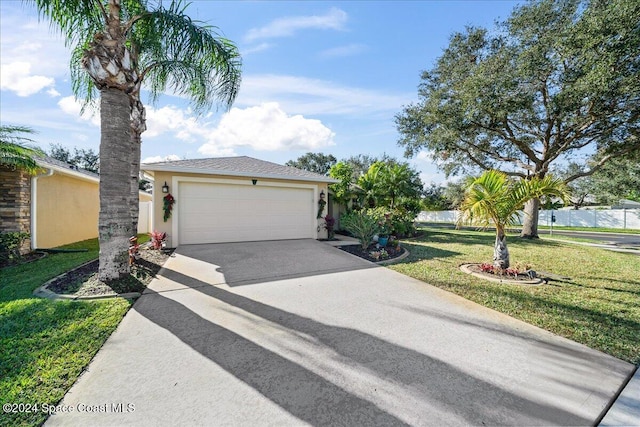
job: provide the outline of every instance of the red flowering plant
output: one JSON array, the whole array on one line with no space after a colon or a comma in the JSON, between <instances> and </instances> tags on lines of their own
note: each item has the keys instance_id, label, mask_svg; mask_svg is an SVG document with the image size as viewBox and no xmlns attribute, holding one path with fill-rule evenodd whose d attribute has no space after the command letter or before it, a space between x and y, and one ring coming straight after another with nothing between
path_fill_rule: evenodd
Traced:
<instances>
[{"instance_id":1,"label":"red flowering plant","mask_svg":"<svg viewBox=\"0 0 640 427\"><path fill-rule=\"evenodd\" d=\"M163 218L165 223L171 216L172 209L175 202L174 198L170 193L163 197L163 205L164 216Z\"/></svg>"},{"instance_id":2,"label":"red flowering plant","mask_svg":"<svg viewBox=\"0 0 640 427\"><path fill-rule=\"evenodd\" d=\"M166 238L166 233L157 231L154 230L151 234L150 232L152 246L154 249L159 250L163 248L164 241Z\"/></svg>"},{"instance_id":3,"label":"red flowering plant","mask_svg":"<svg viewBox=\"0 0 640 427\"><path fill-rule=\"evenodd\" d=\"M334 231L335 223L336 221L334 217L330 215L326 215L324 218L325 223L324 226L328 233L328 239L331 239L330 240L334 238Z\"/></svg>"},{"instance_id":4,"label":"red flowering plant","mask_svg":"<svg viewBox=\"0 0 640 427\"><path fill-rule=\"evenodd\" d=\"M517 267L515 268L512 267L504 269L495 266L495 265L487 263L482 263L479 267L482 272L487 273L498 275L504 275L509 276L516 277L521 273Z\"/></svg>"}]
</instances>

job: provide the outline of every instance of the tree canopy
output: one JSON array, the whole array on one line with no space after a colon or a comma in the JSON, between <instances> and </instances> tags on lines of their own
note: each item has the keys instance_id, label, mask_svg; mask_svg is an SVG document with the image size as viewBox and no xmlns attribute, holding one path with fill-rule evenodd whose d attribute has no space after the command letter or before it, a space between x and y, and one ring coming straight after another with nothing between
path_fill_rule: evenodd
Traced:
<instances>
[{"instance_id":1,"label":"tree canopy","mask_svg":"<svg viewBox=\"0 0 640 427\"><path fill-rule=\"evenodd\" d=\"M331 185L335 200L344 204L355 196L359 197L359 204L363 207L383 207L390 210L400 208L411 211L419 211L420 200L423 193L423 185L418 172L407 163L399 161L388 156L384 156L384 160L378 160L373 162L364 173L356 174L353 160L368 160L373 158L369 156L355 156L339 162L331 168L328 175L341 181Z\"/></svg>"},{"instance_id":2,"label":"tree canopy","mask_svg":"<svg viewBox=\"0 0 640 427\"><path fill-rule=\"evenodd\" d=\"M326 155L322 153L315 153L309 152L295 160L286 161L285 165L324 175L327 175L332 166L336 164L337 160L332 154Z\"/></svg>"},{"instance_id":3,"label":"tree canopy","mask_svg":"<svg viewBox=\"0 0 640 427\"><path fill-rule=\"evenodd\" d=\"M584 149L599 153L598 162L588 164L566 178L566 182L592 174L612 159L640 150L640 19L640 2L633 0L542 0L528 3L515 9L510 17L493 31L472 26L452 35L448 46L433 68L422 73L418 102L407 106L395 118L400 137L399 145L404 147L407 157L425 149L448 175L481 170L497 169L513 176L543 178L554 164L567 160ZM531 214L538 209L536 205L531 208Z\"/></svg>"},{"instance_id":4,"label":"tree canopy","mask_svg":"<svg viewBox=\"0 0 640 427\"><path fill-rule=\"evenodd\" d=\"M85 170L96 173L99 173L99 154L92 149L79 149L76 147L73 148L73 152L69 149L59 144L50 144L48 155L53 158L68 163Z\"/></svg>"}]
</instances>

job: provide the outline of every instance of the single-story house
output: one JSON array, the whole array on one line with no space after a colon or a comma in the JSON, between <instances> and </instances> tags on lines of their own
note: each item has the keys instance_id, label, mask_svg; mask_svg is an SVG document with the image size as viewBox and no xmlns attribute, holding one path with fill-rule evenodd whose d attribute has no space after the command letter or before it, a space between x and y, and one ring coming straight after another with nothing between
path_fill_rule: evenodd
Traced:
<instances>
[{"instance_id":1,"label":"single-story house","mask_svg":"<svg viewBox=\"0 0 640 427\"><path fill-rule=\"evenodd\" d=\"M31 235L30 241L26 242L22 252L38 248L49 248L97 237L98 233L99 198L99 175L46 156L35 160L44 171L33 176L21 170L0 166L0 231L11 232L25 232ZM153 195L140 191L140 201L150 203ZM142 208L141 217L146 220L147 215L144 211L144 204L140 203ZM145 224L140 232L147 232L150 227Z\"/></svg>"},{"instance_id":2,"label":"single-story house","mask_svg":"<svg viewBox=\"0 0 640 427\"><path fill-rule=\"evenodd\" d=\"M326 238L327 234L322 217L327 214L328 184L338 182L333 178L307 171L245 156L234 157L195 159L142 164L141 169L154 182L152 221L156 230L167 233L167 245L174 247L183 244L192 244L314 238ZM164 197L169 195L175 200L170 217L164 220Z\"/></svg>"}]
</instances>

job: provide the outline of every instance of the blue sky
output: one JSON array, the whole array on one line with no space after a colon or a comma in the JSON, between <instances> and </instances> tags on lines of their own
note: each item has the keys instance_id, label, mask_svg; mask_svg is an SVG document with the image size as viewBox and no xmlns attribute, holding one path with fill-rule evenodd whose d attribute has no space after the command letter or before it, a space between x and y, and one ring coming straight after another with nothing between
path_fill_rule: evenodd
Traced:
<instances>
[{"instance_id":1,"label":"blue sky","mask_svg":"<svg viewBox=\"0 0 640 427\"><path fill-rule=\"evenodd\" d=\"M193 1L187 10L192 18L217 26L222 34L236 43L243 55L243 81L238 98L230 111L212 111L199 117L192 115L186 100L165 93L155 105L147 104L147 130L143 135L142 158L146 161L236 155L246 155L283 164L310 151L332 154L339 159L359 154L378 156L384 153L401 158L404 152L397 144L398 137L393 118L406 105L416 101L421 70L431 69L453 33L469 25L493 28L495 20L504 20L519 1L356 1L344 2L260 1ZM69 52L61 38L51 31L47 21L38 22L37 13L17 0L2 0L0 4L0 119L3 124L28 125L37 130L36 140L41 148L48 149L50 142L72 147L99 149L99 116L80 115L80 105L74 100L69 79ZM420 171L425 184L443 182L445 178L430 160L426 152L408 161Z\"/></svg>"}]
</instances>

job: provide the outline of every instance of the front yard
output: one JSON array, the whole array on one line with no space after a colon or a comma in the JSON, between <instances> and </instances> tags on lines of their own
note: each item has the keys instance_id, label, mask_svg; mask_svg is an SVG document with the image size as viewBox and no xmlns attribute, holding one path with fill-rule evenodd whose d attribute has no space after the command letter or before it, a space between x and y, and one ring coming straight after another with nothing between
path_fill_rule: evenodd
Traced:
<instances>
[{"instance_id":1,"label":"front yard","mask_svg":"<svg viewBox=\"0 0 640 427\"><path fill-rule=\"evenodd\" d=\"M50 254L43 259L26 264L3 268L0 272L0 403L40 405L36 411L17 413L1 413L0 426L40 425L47 417L42 411L42 404L54 405L60 400L95 354L114 330L132 303L123 299L115 299L91 302L53 301L33 297L32 292L49 279L98 256L97 239L71 244L63 248L87 248L88 252Z\"/></svg>"},{"instance_id":2,"label":"front yard","mask_svg":"<svg viewBox=\"0 0 640 427\"><path fill-rule=\"evenodd\" d=\"M491 262L495 232L486 232L425 228L423 237L404 243L412 255L399 264L389 266L394 270L454 293L488 307L635 364L640 363L640 255L613 252L591 247L567 244L542 238L538 240L522 240L511 234L507 239L512 264L529 263L534 270L550 272L571 278L565 281L552 281L546 285L530 287L489 282L461 272L458 268L459 264L467 262Z\"/></svg>"},{"instance_id":3,"label":"front yard","mask_svg":"<svg viewBox=\"0 0 640 427\"><path fill-rule=\"evenodd\" d=\"M462 296L473 301L635 364L640 364L640 276L640 256L547 240L521 240L514 235L508 238L512 264L527 263L535 270L551 272L571 279L538 286L508 285L485 281L461 272L457 267L464 262L489 262L492 257L494 233L486 232L423 228L424 236L402 243L412 253L409 257L389 268ZM51 254L40 260L19 266L3 268L0 273L0 403L52 405L57 403L117 326L131 305L130 301L119 299L87 302L53 301L32 297L32 291L50 278L97 257L98 247L95 239L70 245L65 248L88 248L88 252ZM39 410L0 416L0 426L37 425L45 420L46 414Z\"/></svg>"}]
</instances>

